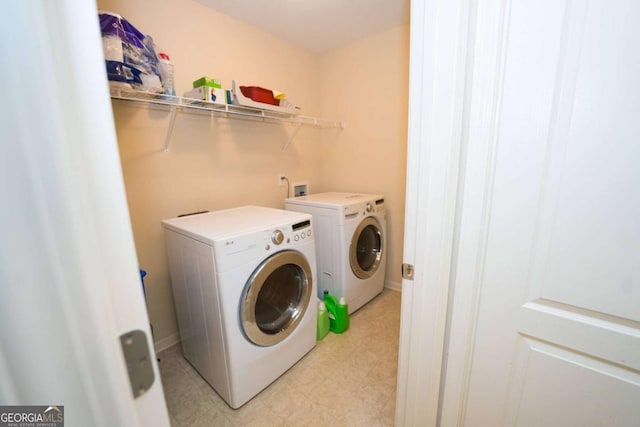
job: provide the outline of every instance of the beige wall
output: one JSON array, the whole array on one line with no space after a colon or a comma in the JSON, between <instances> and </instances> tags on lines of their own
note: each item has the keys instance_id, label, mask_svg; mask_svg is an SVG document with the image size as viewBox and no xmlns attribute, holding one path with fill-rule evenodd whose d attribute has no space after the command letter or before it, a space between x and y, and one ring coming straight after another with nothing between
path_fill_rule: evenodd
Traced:
<instances>
[{"instance_id":1,"label":"beige wall","mask_svg":"<svg viewBox=\"0 0 640 427\"><path fill-rule=\"evenodd\" d=\"M220 78L227 89L234 78L245 84L258 85L284 91L289 99L302 107L301 114L348 121L346 131L302 128L287 151L282 153L281 148L293 130L290 125L257 123L185 113L178 114L169 153L162 152L169 116L168 111L114 100L114 114L133 230L140 266L149 272L146 280L148 307L156 341L176 339L177 328L160 220L199 210L216 210L240 205L253 204L283 208L286 189L277 185L277 174L282 171L292 181L309 180L311 191L347 190L385 193L389 204L391 239L389 265L396 263L397 247L401 247L404 198L404 157L406 134L406 130L398 131L396 127L406 128L406 89L385 89L389 94L394 116L404 116L392 123L378 121L375 142L368 136L364 137L372 143L367 158L384 160L372 168L394 180L394 186L385 179L367 180L363 175L372 170L357 155L359 129L369 136L367 113L357 112L368 107L368 100L341 104L340 111L325 107L335 86L326 83L334 74L351 79L349 61L357 63L357 58L345 58L338 52L323 56L309 53L248 25L218 13L195 2L180 0L98 0L99 9L121 14L141 30L152 35L160 50L169 54L175 68L176 92L181 94L190 88L193 80L204 75ZM402 39L397 33L407 33L402 48L383 61L390 62L381 72L387 79L406 83L408 56L408 32L406 28L386 33L354 46L354 54L367 51L366 45L384 42L392 48ZM357 168L345 168L339 154L346 148L347 155L356 157ZM389 268L388 279L399 281L397 268ZM343 71L329 70L333 63ZM353 179L349 186L341 185Z\"/></svg>"},{"instance_id":2,"label":"beige wall","mask_svg":"<svg viewBox=\"0 0 640 427\"><path fill-rule=\"evenodd\" d=\"M322 143L324 160L321 172L323 188L339 191L351 191L384 194L387 207L387 233L388 241L386 285L400 290L404 220L407 124L408 107L409 25L382 32L324 55L320 58L321 88L321 115L338 117L347 123L347 128L336 137L327 133L323 137Z\"/></svg>"}]
</instances>

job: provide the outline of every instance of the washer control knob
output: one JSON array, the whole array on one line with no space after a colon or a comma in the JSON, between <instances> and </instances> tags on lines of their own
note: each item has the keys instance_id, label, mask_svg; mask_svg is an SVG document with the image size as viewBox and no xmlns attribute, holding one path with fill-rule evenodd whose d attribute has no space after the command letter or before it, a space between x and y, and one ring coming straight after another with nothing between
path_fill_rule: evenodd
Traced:
<instances>
[{"instance_id":1,"label":"washer control knob","mask_svg":"<svg viewBox=\"0 0 640 427\"><path fill-rule=\"evenodd\" d=\"M366 212L369 213L372 211L372 205L369 203L367 203L366 206Z\"/></svg>"},{"instance_id":2,"label":"washer control knob","mask_svg":"<svg viewBox=\"0 0 640 427\"><path fill-rule=\"evenodd\" d=\"M272 232L271 238L272 242L277 245L281 244L282 243L284 239L284 235L282 231L280 230L276 230Z\"/></svg>"}]
</instances>

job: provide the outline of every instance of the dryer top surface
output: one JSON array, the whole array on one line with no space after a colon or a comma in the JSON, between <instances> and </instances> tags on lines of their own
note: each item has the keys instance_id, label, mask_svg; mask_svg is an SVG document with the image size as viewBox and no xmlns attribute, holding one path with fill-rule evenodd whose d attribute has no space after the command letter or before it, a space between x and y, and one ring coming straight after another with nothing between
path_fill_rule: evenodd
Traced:
<instances>
[{"instance_id":1,"label":"dryer top surface","mask_svg":"<svg viewBox=\"0 0 640 427\"><path fill-rule=\"evenodd\" d=\"M162 225L166 228L195 237L203 237L212 242L238 236L261 232L272 229L284 227L311 219L311 215L302 213L258 206L244 206L229 209L163 220Z\"/></svg>"},{"instance_id":2,"label":"dryer top surface","mask_svg":"<svg viewBox=\"0 0 640 427\"><path fill-rule=\"evenodd\" d=\"M324 193L319 193L298 197L285 199L287 204L292 204L341 208L343 207L368 202L373 202L384 199L383 195L356 193L336 192L326 192Z\"/></svg>"}]
</instances>

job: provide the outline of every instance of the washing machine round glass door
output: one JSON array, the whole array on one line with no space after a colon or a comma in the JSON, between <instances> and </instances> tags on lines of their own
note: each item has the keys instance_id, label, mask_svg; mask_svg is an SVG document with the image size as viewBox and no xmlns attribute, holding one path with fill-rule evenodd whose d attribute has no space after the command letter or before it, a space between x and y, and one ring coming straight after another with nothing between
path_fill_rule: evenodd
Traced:
<instances>
[{"instance_id":1,"label":"washing machine round glass door","mask_svg":"<svg viewBox=\"0 0 640 427\"><path fill-rule=\"evenodd\" d=\"M350 264L353 272L359 279L366 279L372 276L377 270L382 260L383 244L383 237L382 230L377 220L373 217L366 217L358 226L353 235L350 246L349 253Z\"/></svg>"},{"instance_id":2,"label":"washing machine round glass door","mask_svg":"<svg viewBox=\"0 0 640 427\"><path fill-rule=\"evenodd\" d=\"M262 262L254 271L246 283L241 302L240 313L242 327L245 335L250 341L259 346L269 346L279 343L291 334L301 322L309 305L312 289L312 273L308 262L302 254L296 251L286 250L274 254Z\"/></svg>"}]
</instances>

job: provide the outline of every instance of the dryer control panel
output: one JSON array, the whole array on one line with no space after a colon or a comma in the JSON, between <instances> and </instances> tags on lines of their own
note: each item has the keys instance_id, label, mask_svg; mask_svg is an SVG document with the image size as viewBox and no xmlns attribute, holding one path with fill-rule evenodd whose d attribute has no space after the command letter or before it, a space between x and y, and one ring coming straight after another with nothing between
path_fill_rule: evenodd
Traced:
<instances>
[{"instance_id":1,"label":"dryer control panel","mask_svg":"<svg viewBox=\"0 0 640 427\"><path fill-rule=\"evenodd\" d=\"M347 206L344 207L344 215L346 220L358 218L360 215L365 216L373 214L383 214L385 211L384 197L379 199L371 199L368 201L360 203Z\"/></svg>"}]
</instances>

